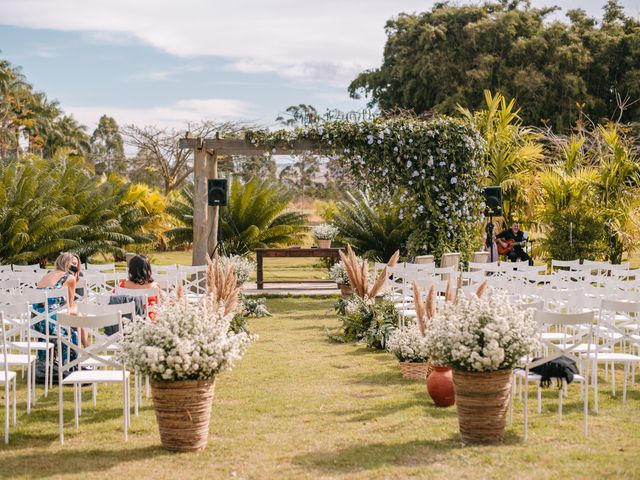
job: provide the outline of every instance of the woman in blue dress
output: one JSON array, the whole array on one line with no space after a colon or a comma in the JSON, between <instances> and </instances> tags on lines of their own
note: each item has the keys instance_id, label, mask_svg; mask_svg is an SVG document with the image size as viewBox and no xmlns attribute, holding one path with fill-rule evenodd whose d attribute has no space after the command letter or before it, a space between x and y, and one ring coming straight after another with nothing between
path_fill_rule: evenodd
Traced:
<instances>
[{"instance_id":1,"label":"woman in blue dress","mask_svg":"<svg viewBox=\"0 0 640 480\"><path fill-rule=\"evenodd\" d=\"M74 303L76 285L80 269L80 263L77 256L68 252L64 252L59 255L54 264L55 269L47 273L37 284L37 288L47 290L68 287L68 303L67 305L64 297L53 297L48 299L48 306L51 320L56 321L56 311L66 306L69 313L76 314L77 308ZM52 322L47 322L49 330L50 337L55 338L57 325ZM85 333L80 328L80 337L84 346L88 345L88 340ZM45 322L44 320L35 326L37 330L43 333L45 332ZM78 345L78 335L74 328L71 337L71 342ZM66 363L68 356L67 351L67 347L63 345L63 363ZM43 304L33 306L42 313L45 309Z\"/></svg>"}]
</instances>

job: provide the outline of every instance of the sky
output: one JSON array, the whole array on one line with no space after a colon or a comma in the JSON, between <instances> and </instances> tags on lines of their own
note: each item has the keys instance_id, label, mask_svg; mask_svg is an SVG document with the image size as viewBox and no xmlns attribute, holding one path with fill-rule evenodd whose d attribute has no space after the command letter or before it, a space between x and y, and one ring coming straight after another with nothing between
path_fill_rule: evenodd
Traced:
<instances>
[{"instance_id":1,"label":"sky","mask_svg":"<svg viewBox=\"0 0 640 480\"><path fill-rule=\"evenodd\" d=\"M273 125L276 117L290 105L304 103L314 105L321 113L328 108L349 111L364 109L365 101L349 99L347 85L360 71L381 65L385 38L384 27L386 20L402 12L412 13L430 9L434 1L398 0L230 0L0 0L0 56L21 67L29 82L58 101L65 112L71 114L91 131L103 113L115 117L119 124L153 125L180 128L188 121L208 120L241 120L265 126ZM535 6L559 5L563 10L555 15L560 19L569 8L582 8L598 18L605 0L533 0ZM620 0L629 15L640 17L640 0Z\"/></svg>"}]
</instances>

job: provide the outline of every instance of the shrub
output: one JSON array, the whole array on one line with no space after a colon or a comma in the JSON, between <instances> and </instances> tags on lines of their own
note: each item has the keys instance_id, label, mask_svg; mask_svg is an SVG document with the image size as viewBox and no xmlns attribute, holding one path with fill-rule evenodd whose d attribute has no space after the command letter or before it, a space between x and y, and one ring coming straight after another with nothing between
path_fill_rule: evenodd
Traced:
<instances>
[{"instance_id":1,"label":"shrub","mask_svg":"<svg viewBox=\"0 0 640 480\"><path fill-rule=\"evenodd\" d=\"M398 325L399 315L393 302L386 298L379 298L374 302L364 300L358 296L354 296L339 307L343 312L340 316L343 323L343 332L345 340L354 341L363 341L371 348L384 349L389 335Z\"/></svg>"},{"instance_id":2,"label":"shrub","mask_svg":"<svg viewBox=\"0 0 640 480\"><path fill-rule=\"evenodd\" d=\"M556 212L549 218L547 227L546 236L542 241L542 247L550 259L563 260L583 259L596 260L603 259L607 256L608 245L606 239L606 231L604 221L591 213L585 207L578 210Z\"/></svg>"}]
</instances>

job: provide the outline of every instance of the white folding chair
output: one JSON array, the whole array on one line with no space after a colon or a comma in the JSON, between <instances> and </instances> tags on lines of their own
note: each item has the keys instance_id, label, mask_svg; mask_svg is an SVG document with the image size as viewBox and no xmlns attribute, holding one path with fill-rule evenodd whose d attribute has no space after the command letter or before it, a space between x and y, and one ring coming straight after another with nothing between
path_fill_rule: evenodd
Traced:
<instances>
[{"instance_id":1,"label":"white folding chair","mask_svg":"<svg viewBox=\"0 0 640 480\"><path fill-rule=\"evenodd\" d=\"M596 349L584 355L592 362L593 367L594 407L595 412L598 413L599 404L598 399L598 384L597 365L601 362L610 365L611 371L612 395L615 396L615 363L622 363L624 367L622 403L626 402L627 386L627 381L630 365L640 365L640 355L633 354L634 350L640 350L640 328L638 324L640 320L640 302L635 302L607 299L602 299L596 333Z\"/></svg>"},{"instance_id":2,"label":"white folding chair","mask_svg":"<svg viewBox=\"0 0 640 480\"><path fill-rule=\"evenodd\" d=\"M17 376L16 372L8 370L7 345L5 331L5 324L4 313L0 310L0 317L1 343L0 359L2 367L0 370L0 384L4 384L4 407L5 411L4 420L4 441L7 445L9 441L9 425L11 398L13 399L13 425L15 426L17 422L16 401L16 396L17 384L16 382ZM13 395L10 394L13 389Z\"/></svg>"},{"instance_id":3,"label":"white folding chair","mask_svg":"<svg viewBox=\"0 0 640 480\"><path fill-rule=\"evenodd\" d=\"M27 414L30 414L32 405L36 404L36 385L35 381L36 357L33 353L30 328L30 308L29 303L25 302L11 305L0 305L0 310L4 315L3 327L5 336L5 356L4 361L7 362L8 367L19 367L27 372L27 404L26 408Z\"/></svg>"},{"instance_id":4,"label":"white folding chair","mask_svg":"<svg viewBox=\"0 0 640 480\"><path fill-rule=\"evenodd\" d=\"M520 377L524 383L524 440L528 439L528 387L530 382L540 384L542 377L531 372L531 369L556 359L561 356L565 356L575 359L582 373L574 376L574 380L580 382L583 403L584 423L584 435L588 434L588 364L586 359L580 356L583 345L587 345L587 354L590 353L590 346L592 346L594 311L579 313L561 313L536 310L535 317L541 333L553 326L567 332L571 326L573 334L566 333L562 341L557 342L546 339L541 335L540 340L543 349L544 355L536 360L527 360L523 369L515 369L514 374L511 403L513 400L513 393L515 385L515 378ZM558 416L561 421L563 410L564 379L560 378L555 380L560 383L558 390Z\"/></svg>"},{"instance_id":5,"label":"white folding chair","mask_svg":"<svg viewBox=\"0 0 640 480\"><path fill-rule=\"evenodd\" d=\"M59 415L60 443L64 443L63 385L74 385L74 406L75 428L79 429L79 405L82 401L81 394L81 388L83 384L122 383L123 405L124 439L128 441L128 431L130 424L130 402L129 383L130 373L123 364L118 363L112 358L101 354L107 350L109 346L119 341L122 337L122 318L118 312L94 316L77 316L59 313L58 318L57 340L59 369L58 379L59 387ZM83 347L72 342L69 335L72 328L83 328L94 332L94 337L100 339L89 347ZM79 366L89 358L104 366L113 368L113 370L98 369L86 370L77 370ZM76 353L76 359L63 364L62 359L62 345ZM118 331L109 336L95 335L98 329L118 325ZM70 372L65 378L63 372Z\"/></svg>"}]
</instances>

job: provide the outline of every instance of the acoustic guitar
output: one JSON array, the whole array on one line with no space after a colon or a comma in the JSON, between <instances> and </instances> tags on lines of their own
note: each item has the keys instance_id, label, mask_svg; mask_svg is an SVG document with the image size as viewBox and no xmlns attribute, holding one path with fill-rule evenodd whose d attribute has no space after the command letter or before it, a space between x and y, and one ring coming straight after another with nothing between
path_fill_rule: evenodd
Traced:
<instances>
[{"instance_id":1,"label":"acoustic guitar","mask_svg":"<svg viewBox=\"0 0 640 480\"><path fill-rule=\"evenodd\" d=\"M517 242L513 240L506 240L502 242L506 245L502 246L499 242L496 242L498 254L501 255L505 255L509 252L510 252L515 248L513 247L519 246L524 247L526 244L526 240L521 242Z\"/></svg>"}]
</instances>

